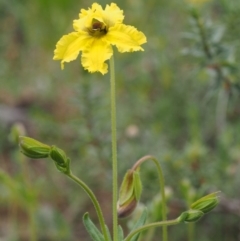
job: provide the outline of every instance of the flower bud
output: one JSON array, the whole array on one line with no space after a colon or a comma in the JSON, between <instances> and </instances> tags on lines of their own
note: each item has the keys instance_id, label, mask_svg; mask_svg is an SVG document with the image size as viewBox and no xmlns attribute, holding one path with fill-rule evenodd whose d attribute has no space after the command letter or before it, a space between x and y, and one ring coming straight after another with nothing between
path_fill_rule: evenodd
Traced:
<instances>
[{"instance_id":1,"label":"flower bud","mask_svg":"<svg viewBox=\"0 0 240 241\"><path fill-rule=\"evenodd\" d=\"M210 211L214 208L216 207L219 202L219 196L216 195L220 192L218 191L205 196L201 198L195 202L191 205L191 209L194 209L202 211L204 213L206 213Z\"/></svg>"},{"instance_id":2,"label":"flower bud","mask_svg":"<svg viewBox=\"0 0 240 241\"><path fill-rule=\"evenodd\" d=\"M36 159L43 158L45 158L49 156L50 148L50 146L44 144L34 139L24 136L20 136L19 139L19 145L21 149L21 152L28 157Z\"/></svg>"},{"instance_id":3,"label":"flower bud","mask_svg":"<svg viewBox=\"0 0 240 241\"><path fill-rule=\"evenodd\" d=\"M183 212L178 218L178 220L181 222L195 222L199 220L204 214L202 211L198 210L190 210Z\"/></svg>"},{"instance_id":4,"label":"flower bud","mask_svg":"<svg viewBox=\"0 0 240 241\"><path fill-rule=\"evenodd\" d=\"M65 173L69 171L69 164L70 160L67 157L64 151L61 149L55 146L52 146L50 151L50 155L51 159L55 162L55 164L59 171L63 172Z\"/></svg>"},{"instance_id":5,"label":"flower bud","mask_svg":"<svg viewBox=\"0 0 240 241\"><path fill-rule=\"evenodd\" d=\"M118 202L117 207L118 218L123 218L127 217L134 211L136 207L138 202L137 201L134 197L132 200L130 200L122 205L120 206Z\"/></svg>"},{"instance_id":6,"label":"flower bud","mask_svg":"<svg viewBox=\"0 0 240 241\"><path fill-rule=\"evenodd\" d=\"M118 206L118 217L121 218L126 217L131 214L134 210L140 198L142 190L142 186L140 178L139 171L137 170L128 170L128 171L125 175L122 183L120 188Z\"/></svg>"},{"instance_id":7,"label":"flower bud","mask_svg":"<svg viewBox=\"0 0 240 241\"><path fill-rule=\"evenodd\" d=\"M25 135L26 134L26 130L23 124L19 122L15 122L17 123L14 123L10 130L10 132L8 138L11 143L15 145L19 143L19 136Z\"/></svg>"}]
</instances>

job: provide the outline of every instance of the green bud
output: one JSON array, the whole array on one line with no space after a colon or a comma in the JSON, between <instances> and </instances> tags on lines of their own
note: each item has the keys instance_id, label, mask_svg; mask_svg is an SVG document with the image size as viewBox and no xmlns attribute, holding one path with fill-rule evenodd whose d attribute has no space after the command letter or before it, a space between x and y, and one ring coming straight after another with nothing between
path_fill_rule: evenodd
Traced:
<instances>
[{"instance_id":1,"label":"green bud","mask_svg":"<svg viewBox=\"0 0 240 241\"><path fill-rule=\"evenodd\" d=\"M28 157L35 159L45 158L49 156L50 148L50 146L44 144L34 139L28 137L22 136L20 136L19 139L19 145L21 149L21 152Z\"/></svg>"},{"instance_id":2,"label":"green bud","mask_svg":"<svg viewBox=\"0 0 240 241\"><path fill-rule=\"evenodd\" d=\"M199 220L204 214L202 211L198 210L191 210L190 208L190 210L183 212L178 218L179 221L182 222L195 222Z\"/></svg>"},{"instance_id":3,"label":"green bud","mask_svg":"<svg viewBox=\"0 0 240 241\"><path fill-rule=\"evenodd\" d=\"M135 195L137 202L140 199L142 191L142 183L140 178L140 174L139 171L134 171L133 174L134 191L134 197Z\"/></svg>"},{"instance_id":4,"label":"green bud","mask_svg":"<svg viewBox=\"0 0 240 241\"><path fill-rule=\"evenodd\" d=\"M219 201L219 196L217 194L220 192L218 191L205 196L196 201L191 205L191 209L194 209L202 211L204 213L206 213L210 211L216 207L218 205Z\"/></svg>"},{"instance_id":5,"label":"green bud","mask_svg":"<svg viewBox=\"0 0 240 241\"><path fill-rule=\"evenodd\" d=\"M129 201L133 195L134 191L133 174L134 173L130 170L128 170L124 177L123 181L120 188L119 195L119 201L118 201L120 206Z\"/></svg>"},{"instance_id":6,"label":"green bud","mask_svg":"<svg viewBox=\"0 0 240 241\"><path fill-rule=\"evenodd\" d=\"M14 145L19 143L19 136L25 135L26 134L26 130L23 124L19 122L16 123L11 127L10 132L8 138L10 142L14 144Z\"/></svg>"},{"instance_id":7,"label":"green bud","mask_svg":"<svg viewBox=\"0 0 240 241\"><path fill-rule=\"evenodd\" d=\"M142 186L140 178L139 171L137 170L128 170L124 177L123 181L121 185L119 193L118 210L118 217L125 217L131 214L134 210L140 198L142 190Z\"/></svg>"},{"instance_id":8,"label":"green bud","mask_svg":"<svg viewBox=\"0 0 240 241\"><path fill-rule=\"evenodd\" d=\"M55 146L52 146L50 151L50 155L51 159L55 162L55 164L59 171L66 173L70 171L69 170L70 159L68 158L63 150Z\"/></svg>"}]
</instances>

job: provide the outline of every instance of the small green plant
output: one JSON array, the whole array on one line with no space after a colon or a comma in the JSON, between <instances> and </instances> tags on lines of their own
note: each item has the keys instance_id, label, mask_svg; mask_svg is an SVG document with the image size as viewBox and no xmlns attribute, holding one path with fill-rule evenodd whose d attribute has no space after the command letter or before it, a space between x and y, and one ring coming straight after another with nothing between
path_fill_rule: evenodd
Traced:
<instances>
[{"instance_id":1,"label":"small green plant","mask_svg":"<svg viewBox=\"0 0 240 241\"><path fill-rule=\"evenodd\" d=\"M27 162L26 157L20 154L18 149L16 149L12 152L16 155L17 165L16 165L19 170L20 175L18 174L11 175L5 171L0 168L0 184L4 186L8 190L7 194L1 195L4 201L9 204L10 203L13 207L10 212L12 221L17 227L17 211L18 207L26 211L28 218L29 226L28 233L29 231L29 236L32 241L37 241L37 225L35 217L35 213L38 206L38 200L39 192L37 188L33 188L29 179L29 175L30 171ZM19 135L24 135L26 132L24 126L19 123L15 123L11 129L9 140L15 147L19 141ZM14 229L14 231L10 233L9 238L11 239L20 232L18 229Z\"/></svg>"},{"instance_id":2,"label":"small green plant","mask_svg":"<svg viewBox=\"0 0 240 241\"><path fill-rule=\"evenodd\" d=\"M208 72L211 82L209 85L207 96L210 97L217 95L216 113L216 128L219 134L222 134L226 128L227 122L227 111L234 96L239 96L240 85L239 84L239 75L237 55L237 49L238 45L232 40L226 23L216 23L209 17L203 17L200 9L192 6L189 10L191 28L183 34L183 37L188 40L188 46L183 51L184 54L190 57L194 57L200 61L200 66Z\"/></svg>"},{"instance_id":3,"label":"small green plant","mask_svg":"<svg viewBox=\"0 0 240 241\"><path fill-rule=\"evenodd\" d=\"M71 161L65 151L54 145L49 145L38 141L29 137L23 136L19 136L19 143L22 153L29 158L35 159L50 158L54 163L59 171L67 176L79 185L88 195L96 211L101 231L91 220L87 212L83 217L84 224L89 234L94 241L137 241L142 231L158 227L162 227L163 231L163 241L168 241L168 226L178 224L183 222L187 223L196 222L204 215L216 207L219 201L218 196L219 192L215 192L201 198L190 205L189 209L180 214L177 218L170 220L167 219L167 212L165 190L165 182L161 166L158 160L153 156L147 155L139 159L126 173L122 183L118 192L118 173L117 150L117 133L115 81L115 73L113 53L113 46L116 46L120 53L138 51L143 51L142 44L146 43L146 37L142 32L138 31L135 27L123 24L124 17L123 12L116 4L112 3L103 9L99 4L95 3L87 10L82 9L78 20L74 20L73 25L75 31L62 37L57 44L54 53L54 60L61 60L61 67L64 68L64 63L69 62L76 59L80 51L81 53L81 63L83 67L91 73L98 72L105 74L108 72L108 65L104 62L110 59L110 87L111 115L112 145L112 210L113 226L112 237L106 222L100 205L96 196L84 181L75 176L71 168ZM146 223L148 210L144 209L139 219L128 234L124 236L122 227L118 223L118 218L122 218L131 214L137 206L141 196L142 190L142 185L140 175L140 169L145 161L151 161L155 164L159 177L160 192L162 201L161 210L162 219L151 223Z\"/></svg>"}]
</instances>

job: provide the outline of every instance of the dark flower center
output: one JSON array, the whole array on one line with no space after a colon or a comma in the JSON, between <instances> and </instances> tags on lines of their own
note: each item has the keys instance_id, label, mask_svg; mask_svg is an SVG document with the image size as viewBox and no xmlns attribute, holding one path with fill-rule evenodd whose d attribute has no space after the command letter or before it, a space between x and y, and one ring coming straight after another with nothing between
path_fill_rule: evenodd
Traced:
<instances>
[{"instance_id":1,"label":"dark flower center","mask_svg":"<svg viewBox=\"0 0 240 241\"><path fill-rule=\"evenodd\" d=\"M99 37L103 36L104 35L107 33L107 29L105 24L101 22L96 19L93 19L92 22L92 27L89 31L89 32L92 36Z\"/></svg>"}]
</instances>

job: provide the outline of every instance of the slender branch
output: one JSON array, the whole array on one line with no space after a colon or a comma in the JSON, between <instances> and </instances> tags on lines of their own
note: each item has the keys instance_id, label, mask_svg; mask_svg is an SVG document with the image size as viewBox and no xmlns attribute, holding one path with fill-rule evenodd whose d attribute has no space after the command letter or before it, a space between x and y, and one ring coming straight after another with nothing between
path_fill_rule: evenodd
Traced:
<instances>
[{"instance_id":1,"label":"slender branch","mask_svg":"<svg viewBox=\"0 0 240 241\"><path fill-rule=\"evenodd\" d=\"M222 135L224 128L225 130L227 116L227 112L229 96L229 91L224 88L220 88L219 91L217 102L216 113L216 121L217 129L220 135L221 133Z\"/></svg>"},{"instance_id":2,"label":"slender branch","mask_svg":"<svg viewBox=\"0 0 240 241\"><path fill-rule=\"evenodd\" d=\"M29 179L29 170L26 162L26 158L24 155L20 154L19 157L20 164L21 166L21 170L23 182L27 189L31 195L31 197L33 197L32 194L34 195L34 201L30 202L31 203L26 203L26 207L30 224L29 223L30 233L30 240L33 241L37 241L37 227L35 215L36 209L36 196L33 190L31 183Z\"/></svg>"},{"instance_id":3,"label":"slender branch","mask_svg":"<svg viewBox=\"0 0 240 241\"><path fill-rule=\"evenodd\" d=\"M216 80L219 85L223 84L222 85L222 87L219 91L218 99L217 103L216 112L216 123L218 132L221 134L224 129L226 123L226 119L227 107L229 95L229 91L231 87L229 79L225 76L220 64L215 63L217 64L211 64L208 66L216 72ZM215 56L213 55L211 51L211 47L208 41L207 40L207 36L206 31L204 27L204 25L200 18L198 14L197 13L194 17L196 21L197 26L199 30L199 34L201 39L201 42L203 46L203 50L208 60L212 60Z\"/></svg>"},{"instance_id":4,"label":"slender branch","mask_svg":"<svg viewBox=\"0 0 240 241\"><path fill-rule=\"evenodd\" d=\"M194 241L195 239L195 223L190 223L187 225L188 229L188 241Z\"/></svg>"},{"instance_id":5,"label":"slender branch","mask_svg":"<svg viewBox=\"0 0 240 241\"><path fill-rule=\"evenodd\" d=\"M164 221L158 222L147 224L142 226L137 229L133 230L125 239L124 241L130 241L132 237L138 233L139 233L146 230L150 228L160 227L162 227L160 226L165 227L178 224L180 223L179 219L177 218L178 219Z\"/></svg>"},{"instance_id":6,"label":"slender branch","mask_svg":"<svg viewBox=\"0 0 240 241\"><path fill-rule=\"evenodd\" d=\"M110 60L110 87L111 91L110 95L111 105L111 122L112 142L112 180L113 184L112 189L113 191L112 196L113 194L112 202L113 208L112 206L113 216L113 240L116 241L118 240L118 223L117 208L118 188L118 182L117 184L118 178L118 174L117 155L117 151L116 122L116 102L115 73L114 61L114 57L112 56Z\"/></svg>"},{"instance_id":7,"label":"slender branch","mask_svg":"<svg viewBox=\"0 0 240 241\"><path fill-rule=\"evenodd\" d=\"M66 174L69 178L76 182L79 186L81 186L88 195L90 198L94 206L98 216L99 221L103 235L106 241L110 241L108 237L107 230L106 228L104 219L102 211L98 201L96 197L90 188L81 180L73 174L72 174L70 170L70 172Z\"/></svg>"},{"instance_id":8,"label":"slender branch","mask_svg":"<svg viewBox=\"0 0 240 241\"><path fill-rule=\"evenodd\" d=\"M156 165L159 176L160 190L161 195L162 199L162 217L163 221L167 220L166 209L166 202L165 191L165 187L164 189L165 183L164 178L161 166L157 159L153 156L149 155L147 155L138 160L132 168L132 170L134 170L140 165L144 162L148 160L152 160L155 164ZM163 227L163 241L167 241L168 240L168 236L167 227L165 224Z\"/></svg>"},{"instance_id":9,"label":"slender branch","mask_svg":"<svg viewBox=\"0 0 240 241\"><path fill-rule=\"evenodd\" d=\"M206 34L203 23L198 14L195 17L198 29L199 29L199 34L201 38L202 46L203 44L203 49L206 55L209 60L213 58L212 54L210 50L210 47L207 40Z\"/></svg>"}]
</instances>

